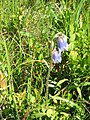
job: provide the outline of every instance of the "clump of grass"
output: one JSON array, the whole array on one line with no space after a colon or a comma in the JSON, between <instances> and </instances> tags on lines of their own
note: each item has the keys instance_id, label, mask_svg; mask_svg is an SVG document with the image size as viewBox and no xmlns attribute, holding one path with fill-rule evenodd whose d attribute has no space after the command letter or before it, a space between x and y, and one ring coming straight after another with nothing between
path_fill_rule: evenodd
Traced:
<instances>
[{"instance_id":1,"label":"clump of grass","mask_svg":"<svg viewBox=\"0 0 90 120\"><path fill-rule=\"evenodd\" d=\"M22 0L11 1L5 0L0 2L0 14L1 12L0 19L0 70L5 77L4 78L6 84L4 90L4 84L2 87L1 76L0 79L0 91L1 95L0 102L0 118L3 119L28 119L26 120L33 119L65 119L69 120L76 119L83 119L81 120L89 119L90 115L89 108L89 102L90 98L89 93L90 78L89 76L90 70L88 65L90 61L89 53L90 53L89 48L90 40L89 42L90 37L89 32L90 34L90 20L89 22L90 14L90 5L89 1L82 0L77 2L74 0L70 1L66 0L58 1L47 1L41 0L43 1L38 0L34 1L25 0L21 1ZM48 48L49 41L53 40L56 46L57 42L53 39L54 35L60 31L67 35L68 39L69 47L69 51L62 54L62 63L54 65L51 60L52 54L52 50ZM45 106L48 105L48 107Z\"/></svg>"}]
</instances>

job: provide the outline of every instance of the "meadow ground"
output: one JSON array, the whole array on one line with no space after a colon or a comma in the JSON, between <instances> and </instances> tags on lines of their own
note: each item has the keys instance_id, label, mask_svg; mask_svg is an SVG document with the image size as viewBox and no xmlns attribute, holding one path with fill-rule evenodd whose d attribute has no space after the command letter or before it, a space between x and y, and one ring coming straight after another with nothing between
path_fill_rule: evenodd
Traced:
<instances>
[{"instance_id":1,"label":"meadow ground","mask_svg":"<svg viewBox=\"0 0 90 120\"><path fill-rule=\"evenodd\" d=\"M0 97L0 119L3 120L90 120L90 66L89 68L90 60L90 0L5 0L1 0L0 3ZM60 32L67 36L68 51L64 50L61 54L61 59L62 59L60 63L53 63L52 59L53 49L56 49L58 46L55 35ZM52 48L52 43L54 44ZM60 55L57 59L61 60L59 59Z\"/></svg>"}]
</instances>

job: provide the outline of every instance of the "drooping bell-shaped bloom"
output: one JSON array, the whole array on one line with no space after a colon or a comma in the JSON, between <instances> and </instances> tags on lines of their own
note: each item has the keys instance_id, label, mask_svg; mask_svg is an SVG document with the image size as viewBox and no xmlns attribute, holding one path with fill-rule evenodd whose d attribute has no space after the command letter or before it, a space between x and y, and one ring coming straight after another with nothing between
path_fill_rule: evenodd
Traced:
<instances>
[{"instance_id":1,"label":"drooping bell-shaped bloom","mask_svg":"<svg viewBox=\"0 0 90 120\"><path fill-rule=\"evenodd\" d=\"M57 50L54 50L53 53L52 58L54 63L61 63L62 58L61 57L61 50L59 48L57 52Z\"/></svg>"},{"instance_id":2,"label":"drooping bell-shaped bloom","mask_svg":"<svg viewBox=\"0 0 90 120\"><path fill-rule=\"evenodd\" d=\"M56 34L57 44L58 42L58 47L61 51L61 52L65 50L68 51L68 46L67 39L66 35L65 35L60 32L61 33Z\"/></svg>"}]
</instances>

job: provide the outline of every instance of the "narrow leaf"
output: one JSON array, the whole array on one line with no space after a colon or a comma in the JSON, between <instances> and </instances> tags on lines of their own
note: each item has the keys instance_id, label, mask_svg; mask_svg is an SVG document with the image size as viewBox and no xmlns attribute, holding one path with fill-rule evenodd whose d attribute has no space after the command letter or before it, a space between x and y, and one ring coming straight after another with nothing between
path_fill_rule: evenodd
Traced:
<instances>
[{"instance_id":1,"label":"narrow leaf","mask_svg":"<svg viewBox=\"0 0 90 120\"><path fill-rule=\"evenodd\" d=\"M59 86L66 81L68 81L68 79L62 79L64 80L60 80L57 84L57 86Z\"/></svg>"}]
</instances>

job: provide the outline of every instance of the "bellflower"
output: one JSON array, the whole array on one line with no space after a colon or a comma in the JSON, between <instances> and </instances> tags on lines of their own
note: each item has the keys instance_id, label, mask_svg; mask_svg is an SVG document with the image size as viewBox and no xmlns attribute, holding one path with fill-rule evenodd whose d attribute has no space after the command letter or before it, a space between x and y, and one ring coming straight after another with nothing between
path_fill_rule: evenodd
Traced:
<instances>
[{"instance_id":1,"label":"bellflower","mask_svg":"<svg viewBox=\"0 0 90 120\"><path fill-rule=\"evenodd\" d=\"M68 51L68 46L67 39L66 35L65 35L60 32L61 33L56 34L57 41L58 43L58 47L61 51L62 52L64 50Z\"/></svg>"},{"instance_id":2,"label":"bellflower","mask_svg":"<svg viewBox=\"0 0 90 120\"><path fill-rule=\"evenodd\" d=\"M57 52L57 50L54 50L53 53L52 58L54 63L61 63L62 58L61 57L61 50L59 48Z\"/></svg>"}]
</instances>

